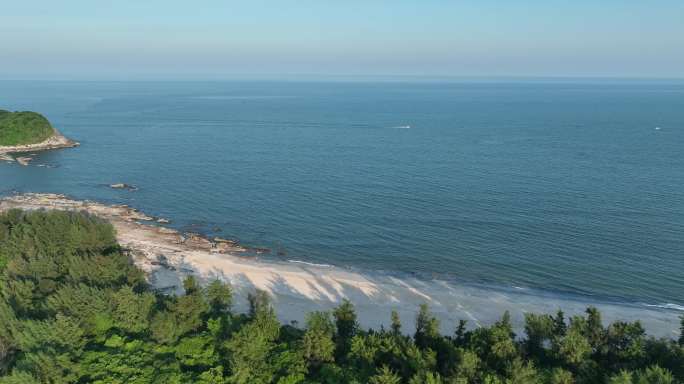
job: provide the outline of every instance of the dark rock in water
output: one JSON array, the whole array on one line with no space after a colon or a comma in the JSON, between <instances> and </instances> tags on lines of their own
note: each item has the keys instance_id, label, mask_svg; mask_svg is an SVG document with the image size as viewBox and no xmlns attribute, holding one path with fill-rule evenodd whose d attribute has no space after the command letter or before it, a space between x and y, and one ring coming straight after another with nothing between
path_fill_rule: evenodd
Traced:
<instances>
[{"instance_id":1,"label":"dark rock in water","mask_svg":"<svg viewBox=\"0 0 684 384\"><path fill-rule=\"evenodd\" d=\"M114 184L109 184L110 188L117 189L125 189L129 191L134 191L139 189L136 186L124 183L116 183Z\"/></svg>"},{"instance_id":2,"label":"dark rock in water","mask_svg":"<svg viewBox=\"0 0 684 384\"><path fill-rule=\"evenodd\" d=\"M272 251L268 248L251 248L250 250L254 251L256 254L260 254L269 253Z\"/></svg>"},{"instance_id":3,"label":"dark rock in water","mask_svg":"<svg viewBox=\"0 0 684 384\"><path fill-rule=\"evenodd\" d=\"M232 245L237 245L238 243L238 241L236 240L226 239L218 237L216 237L212 240L217 243L224 243Z\"/></svg>"}]
</instances>

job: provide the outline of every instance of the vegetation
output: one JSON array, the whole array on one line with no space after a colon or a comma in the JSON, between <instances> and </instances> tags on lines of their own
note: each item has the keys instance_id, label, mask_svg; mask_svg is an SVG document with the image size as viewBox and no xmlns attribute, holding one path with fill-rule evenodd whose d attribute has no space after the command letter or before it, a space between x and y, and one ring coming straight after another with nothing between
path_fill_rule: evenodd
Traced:
<instances>
[{"instance_id":1,"label":"vegetation","mask_svg":"<svg viewBox=\"0 0 684 384\"><path fill-rule=\"evenodd\" d=\"M217 280L202 288L192 277L184 280L186 294L180 297L160 295L147 288L144 277L117 244L112 226L87 214L55 212L23 212L15 210L0 214L0 383L224 383L239 384L352 383L397 384L481 383L485 384L570 383L682 383L684 379L684 340L659 340L646 336L640 323L617 322L604 327L599 311L590 307L584 316L565 317L561 311L554 315L527 314L524 335L515 335L507 313L491 327L468 330L463 320L453 336L440 335L440 324L425 305L420 307L413 336L405 336L398 313L391 314L391 330L361 330L352 303L345 302L332 312L311 312L303 329L279 323L264 291L249 296L250 312L242 315L231 310L232 298L231 288Z\"/></svg>"},{"instance_id":2,"label":"vegetation","mask_svg":"<svg viewBox=\"0 0 684 384\"><path fill-rule=\"evenodd\" d=\"M33 112L12 112L0 110L0 146L10 146L32 144L39 143L51 137L54 133L54 129L46 118L40 114Z\"/></svg>"}]
</instances>

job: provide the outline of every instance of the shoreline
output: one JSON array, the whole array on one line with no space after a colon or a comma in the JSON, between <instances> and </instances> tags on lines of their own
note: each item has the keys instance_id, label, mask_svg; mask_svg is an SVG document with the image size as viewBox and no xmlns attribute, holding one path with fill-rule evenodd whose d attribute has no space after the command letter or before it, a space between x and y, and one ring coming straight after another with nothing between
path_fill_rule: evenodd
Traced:
<instances>
[{"instance_id":1,"label":"shoreline","mask_svg":"<svg viewBox=\"0 0 684 384\"><path fill-rule=\"evenodd\" d=\"M27 157L14 157L9 155L16 153L35 152L58 149L78 147L81 144L64 136L54 128L54 133L51 137L39 143L13 146L0 146L0 161L4 161L11 162L16 161L23 165L27 165L31 158Z\"/></svg>"},{"instance_id":2,"label":"shoreline","mask_svg":"<svg viewBox=\"0 0 684 384\"><path fill-rule=\"evenodd\" d=\"M73 200L63 195L29 193L0 198L0 212L14 207L27 210L46 209L86 211L110 221L116 230L119 243L128 250L134 264L144 271L152 288L168 293L182 294L182 279L192 273L202 282L217 278L231 283L235 292L236 310L247 309L246 294L258 288L270 293L280 321L303 323L306 312L332 309L346 297L356 306L360 324L366 328L389 327L391 310L398 310L407 331L411 330L419 304L427 302L442 324L441 329L444 334L451 333L460 319L468 320L469 327L491 324L498 320L505 310L510 310L516 331L521 331L525 312L554 313L560 308L569 316L583 312L587 305L593 305L603 312L605 323L617 320L631 321L640 320L650 335L661 337L675 337L679 331L679 313L673 310L634 305L586 300L575 298L510 291L501 291L440 281L352 271L333 266L320 266L302 262L281 262L259 259L251 255L254 250L241 246L237 241L226 239L208 239L198 234L177 232L162 225L166 220L150 216L125 205L107 205L90 201Z\"/></svg>"}]
</instances>

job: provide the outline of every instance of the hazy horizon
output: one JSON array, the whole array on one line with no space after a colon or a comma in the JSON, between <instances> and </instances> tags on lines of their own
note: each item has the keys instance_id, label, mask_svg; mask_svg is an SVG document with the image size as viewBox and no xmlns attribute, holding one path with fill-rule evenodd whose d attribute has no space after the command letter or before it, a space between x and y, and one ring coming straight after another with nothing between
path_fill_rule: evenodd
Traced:
<instances>
[{"instance_id":1,"label":"hazy horizon","mask_svg":"<svg viewBox=\"0 0 684 384\"><path fill-rule=\"evenodd\" d=\"M684 78L684 3L667 0L653 4L606 1L599 4L585 0L569 3L558 1L526 1L513 4L494 0L451 2L434 0L419 2L378 0L372 3L354 0L341 4L308 0L301 1L205 2L202 7L176 1L120 2L105 5L76 0L54 3L31 0L5 4L0 19L0 79L117 80L276 78L498 78L575 77L658 78Z\"/></svg>"}]
</instances>

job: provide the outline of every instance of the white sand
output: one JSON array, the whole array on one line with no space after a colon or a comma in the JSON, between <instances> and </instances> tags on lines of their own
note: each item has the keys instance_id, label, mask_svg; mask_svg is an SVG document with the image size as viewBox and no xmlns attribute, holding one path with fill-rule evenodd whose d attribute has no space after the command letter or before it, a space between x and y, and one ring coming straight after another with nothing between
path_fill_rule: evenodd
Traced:
<instances>
[{"instance_id":1,"label":"white sand","mask_svg":"<svg viewBox=\"0 0 684 384\"><path fill-rule=\"evenodd\" d=\"M246 294L256 288L269 292L273 298L279 317L284 322L298 321L301 325L307 312L333 308L345 297L355 304L362 327L388 327L391 309L400 313L406 331L412 331L415 314L419 304L426 302L441 321L443 333L451 333L459 319L466 319L471 327L492 324L506 310L510 311L516 328L521 330L524 312L554 313L559 307L569 315L580 313L589 305L594 305L603 312L605 321L640 319L650 334L656 336L675 337L678 333L680 312L637 305L594 302L557 296L536 294L523 290L508 291L480 288L434 280L427 281L410 278L401 278L380 274L352 272L341 268L259 260L239 256L244 249L236 245L215 244L201 239L183 242L184 235L169 229L139 223L154 219L125 206L108 206L96 203L71 200L61 195L27 194L0 199L0 211L10 208L41 209L86 210L110 220L116 229L119 242L131 250L134 263L147 272L152 287L182 294L182 278L191 273L204 282L217 278L230 282L237 294L237 310L246 309Z\"/></svg>"}]
</instances>

